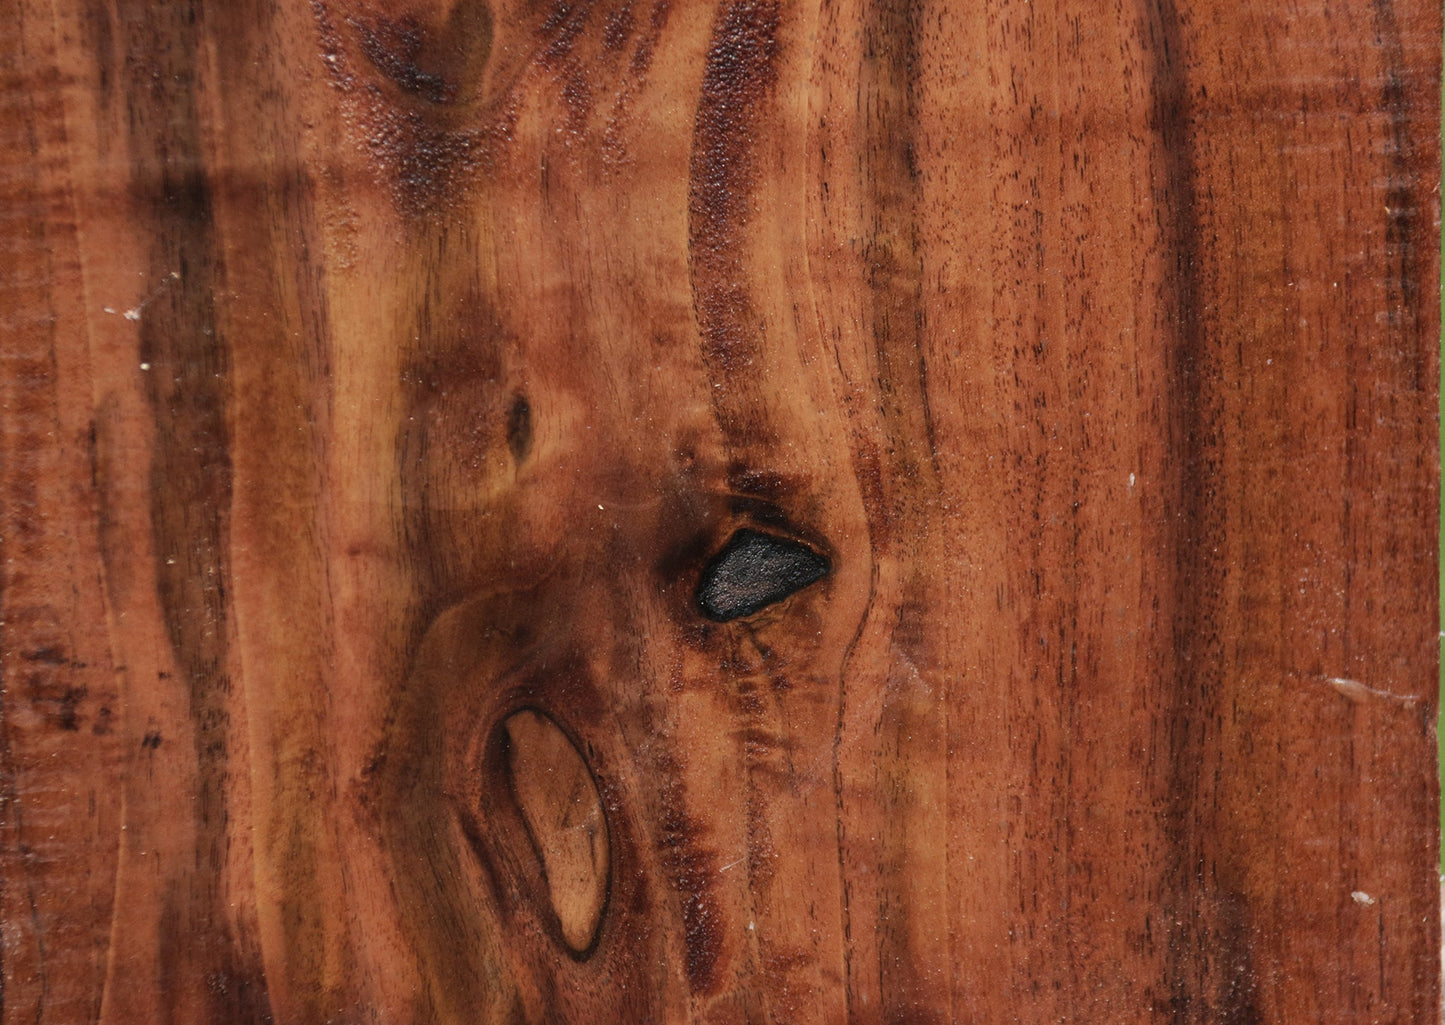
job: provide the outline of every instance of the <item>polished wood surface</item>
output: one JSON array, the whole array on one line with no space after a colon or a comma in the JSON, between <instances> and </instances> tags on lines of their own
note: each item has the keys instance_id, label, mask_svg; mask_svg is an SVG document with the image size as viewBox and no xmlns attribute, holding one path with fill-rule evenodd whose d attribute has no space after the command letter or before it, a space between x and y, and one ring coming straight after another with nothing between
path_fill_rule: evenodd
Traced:
<instances>
[{"instance_id":1,"label":"polished wood surface","mask_svg":"<svg viewBox=\"0 0 1445 1025\"><path fill-rule=\"evenodd\" d=\"M4 0L0 104L0 918L0 1022L11 1023L1110 1023L1435 1023L1439 1019L1436 765L1440 6L1430 0L1149 0L1105 5L1071 0L576 0Z\"/></svg>"}]
</instances>

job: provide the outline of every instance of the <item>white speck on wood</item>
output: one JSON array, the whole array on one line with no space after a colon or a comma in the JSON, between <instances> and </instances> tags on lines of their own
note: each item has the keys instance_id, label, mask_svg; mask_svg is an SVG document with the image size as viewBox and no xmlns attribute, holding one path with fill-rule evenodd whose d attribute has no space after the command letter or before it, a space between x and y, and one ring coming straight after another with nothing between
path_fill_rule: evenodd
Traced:
<instances>
[{"instance_id":1,"label":"white speck on wood","mask_svg":"<svg viewBox=\"0 0 1445 1025\"><path fill-rule=\"evenodd\" d=\"M1325 681L1343 696L1353 702L1362 702L1372 698L1384 699L1404 704L1414 704L1420 699L1412 695L1404 695L1368 686L1358 681L1337 677L1326 677Z\"/></svg>"}]
</instances>

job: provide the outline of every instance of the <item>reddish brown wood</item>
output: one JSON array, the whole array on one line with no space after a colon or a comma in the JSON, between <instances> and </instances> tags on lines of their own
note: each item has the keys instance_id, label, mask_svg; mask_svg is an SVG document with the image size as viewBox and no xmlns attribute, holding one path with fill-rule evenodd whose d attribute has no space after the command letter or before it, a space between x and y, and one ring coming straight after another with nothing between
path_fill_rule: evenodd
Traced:
<instances>
[{"instance_id":1,"label":"reddish brown wood","mask_svg":"<svg viewBox=\"0 0 1445 1025\"><path fill-rule=\"evenodd\" d=\"M0 98L0 980L0 1023L856 1022L861 1023L1428 1023L1440 1016L1436 778L1440 6L1421 0L1138 0L582 2L8 0ZM706 575L742 530L769 537L719 592Z\"/></svg>"}]
</instances>

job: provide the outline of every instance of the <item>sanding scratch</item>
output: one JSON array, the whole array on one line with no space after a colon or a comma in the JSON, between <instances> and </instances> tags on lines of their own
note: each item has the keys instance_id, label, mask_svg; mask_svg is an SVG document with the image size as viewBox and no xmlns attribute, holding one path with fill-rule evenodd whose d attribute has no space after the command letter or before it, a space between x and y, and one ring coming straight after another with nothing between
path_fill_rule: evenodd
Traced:
<instances>
[{"instance_id":1,"label":"sanding scratch","mask_svg":"<svg viewBox=\"0 0 1445 1025\"><path fill-rule=\"evenodd\" d=\"M180 276L179 271L171 271L153 291L136 306L122 311L108 306L103 308L103 312L114 315L121 315L126 321L138 322L146 306L157 299L171 281L179 280Z\"/></svg>"}]
</instances>

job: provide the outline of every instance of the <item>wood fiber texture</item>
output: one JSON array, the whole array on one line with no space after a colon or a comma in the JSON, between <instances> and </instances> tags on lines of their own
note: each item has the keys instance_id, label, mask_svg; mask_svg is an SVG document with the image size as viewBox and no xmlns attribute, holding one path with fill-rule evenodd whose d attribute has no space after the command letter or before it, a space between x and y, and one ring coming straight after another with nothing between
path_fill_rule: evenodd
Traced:
<instances>
[{"instance_id":1,"label":"wood fiber texture","mask_svg":"<svg viewBox=\"0 0 1445 1025\"><path fill-rule=\"evenodd\" d=\"M4 1025L668 1023L913 1025L1434 1023L1440 1013L1435 731L1440 37L1436 0L688 0L0 0L0 1018Z\"/></svg>"}]
</instances>

